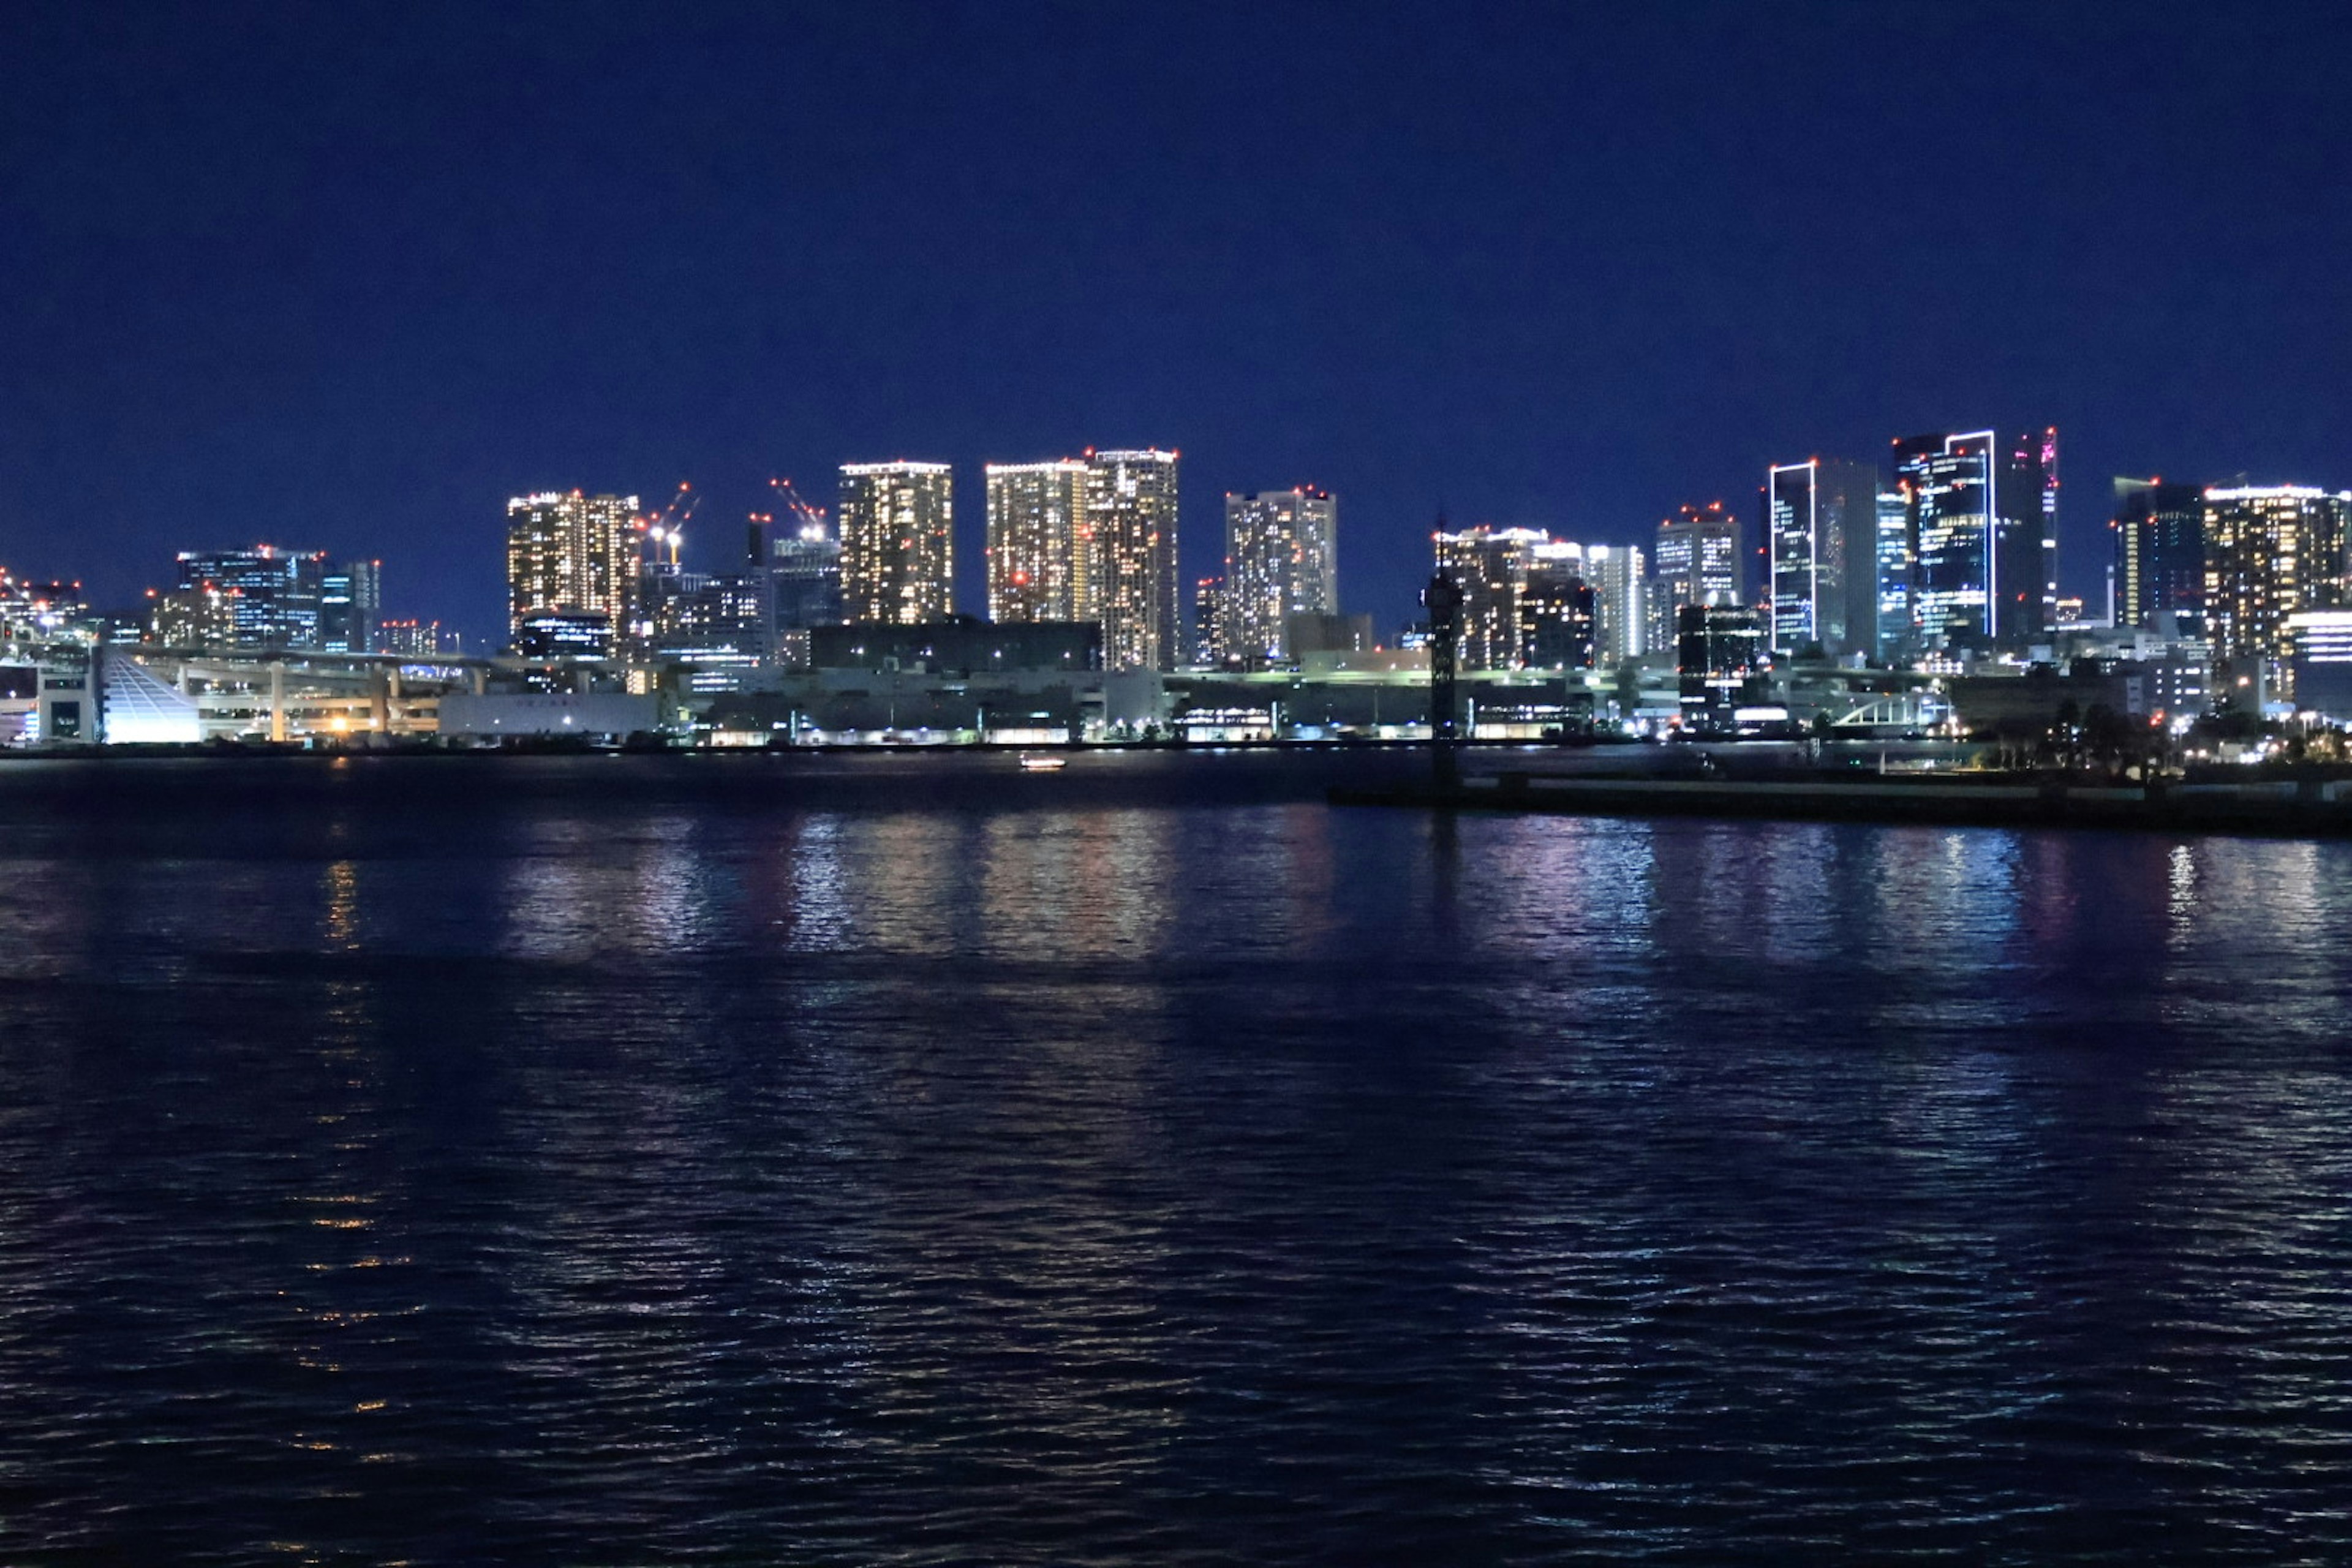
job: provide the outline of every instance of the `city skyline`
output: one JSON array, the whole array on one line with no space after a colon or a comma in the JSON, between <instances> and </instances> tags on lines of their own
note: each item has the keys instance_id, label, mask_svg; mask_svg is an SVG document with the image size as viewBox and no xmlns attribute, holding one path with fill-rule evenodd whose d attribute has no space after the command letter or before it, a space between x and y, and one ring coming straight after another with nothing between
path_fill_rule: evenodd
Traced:
<instances>
[{"instance_id":1,"label":"city skyline","mask_svg":"<svg viewBox=\"0 0 2352 1568\"><path fill-rule=\"evenodd\" d=\"M2001 8L1986 26L1895 8L1694 6L1665 16L1403 11L1374 30L1300 8L1086 18L1015 6L971 16L886 6L867 21L715 11L688 27L646 12L417 11L389 43L357 24L262 11L234 30L165 14L85 26L68 7L26 9L3 76L16 221L1 257L13 365L0 384L0 560L128 603L171 549L259 539L399 563L399 603L488 639L505 615L482 499L561 487L624 492L707 483L719 515L761 508L763 480L879 454L944 455L973 487L982 461L1065 451L1072 438L1160 442L1187 454L1181 581L1217 569L1218 497L1308 476L1349 500L1349 600L1391 619L1410 601L1435 514L1632 544L1679 501L1722 499L1745 519L1767 466L1998 415L2057 425L2070 443L2059 566L2067 594L2102 590L2108 475L2344 483L2352 288L2327 261L2352 234L2330 191L2348 133L2297 64L2345 31L2343 12L2282 5L2244 16L2120 17ZM1966 245L1929 244L1916 224L1861 225L1842 249L1771 197L1805 187L1811 209L1901 212L1910 171L1964 165L2002 196ZM1278 100L1248 89L1232 61L1307 57L1322 68ZM1026 193L1036 166L1085 171L1084 196L1049 220ZM1932 60L1906 75L1899 116L1853 64ZM961 531L956 600L982 603L977 531ZM688 83L661 114L614 116L648 81ZM915 226L887 195L935 192ZM2121 246L2160 213L2164 246ZM1096 353L1042 353L1077 331ZM845 61L791 80L785 61Z\"/></svg>"}]
</instances>

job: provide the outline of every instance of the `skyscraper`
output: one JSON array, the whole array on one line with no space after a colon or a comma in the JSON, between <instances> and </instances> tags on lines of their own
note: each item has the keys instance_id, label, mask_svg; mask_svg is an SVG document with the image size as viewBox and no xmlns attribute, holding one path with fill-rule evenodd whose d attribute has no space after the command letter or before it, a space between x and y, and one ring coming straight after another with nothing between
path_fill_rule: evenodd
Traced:
<instances>
[{"instance_id":1,"label":"skyscraper","mask_svg":"<svg viewBox=\"0 0 2352 1568\"><path fill-rule=\"evenodd\" d=\"M183 552L177 555L177 591L189 595L215 589L226 598L231 644L241 648L316 650L322 648L320 618L327 558L323 552L282 550L265 544L247 549Z\"/></svg>"},{"instance_id":2,"label":"skyscraper","mask_svg":"<svg viewBox=\"0 0 2352 1568\"><path fill-rule=\"evenodd\" d=\"M1882 490L1876 497L1876 545L1874 567L1876 637L1874 661L1891 667L1906 662L1916 649L1914 607L1914 562L1908 529L1907 498L1903 489Z\"/></svg>"},{"instance_id":3,"label":"skyscraper","mask_svg":"<svg viewBox=\"0 0 2352 1568\"><path fill-rule=\"evenodd\" d=\"M1088 465L1081 460L1066 459L1018 464L989 464L985 469L989 614L997 623L1079 620L1078 606L1087 584L1085 554Z\"/></svg>"},{"instance_id":4,"label":"skyscraper","mask_svg":"<svg viewBox=\"0 0 2352 1568\"><path fill-rule=\"evenodd\" d=\"M2168 613L2175 635L2194 639L2204 635L2205 570L2204 500L2200 488L2189 483L2118 477L2114 479L2114 530L2117 623L2123 626L2153 627Z\"/></svg>"},{"instance_id":5,"label":"skyscraper","mask_svg":"<svg viewBox=\"0 0 2352 1568\"><path fill-rule=\"evenodd\" d=\"M1641 547L1620 545L1587 545L1584 549L1584 573L1596 595L1595 657L1601 665L1610 668L1642 656L1649 647L1648 595L1650 585L1645 575L1646 558Z\"/></svg>"},{"instance_id":6,"label":"skyscraper","mask_svg":"<svg viewBox=\"0 0 2352 1568\"><path fill-rule=\"evenodd\" d=\"M1893 444L1897 484L1906 498L1906 531L1913 555L1914 619L1921 646L2020 647L2046 627L2054 598L2052 548L2045 545L2045 531L2054 525L2056 490L2046 462L2055 462L2055 429L2003 440L1993 430L1901 438Z\"/></svg>"},{"instance_id":7,"label":"skyscraper","mask_svg":"<svg viewBox=\"0 0 2352 1568\"><path fill-rule=\"evenodd\" d=\"M1224 580L1221 575L1197 579L1193 597L1193 663L1203 668L1223 666L1226 658L1224 637Z\"/></svg>"},{"instance_id":8,"label":"skyscraper","mask_svg":"<svg viewBox=\"0 0 2352 1568\"><path fill-rule=\"evenodd\" d=\"M1769 468L1766 494L1769 544L1769 625L1770 647L1778 655L1792 655L1814 644L1832 658L1853 651L1874 652L1876 641L1877 475L1872 467L1849 461L1815 458Z\"/></svg>"},{"instance_id":9,"label":"skyscraper","mask_svg":"<svg viewBox=\"0 0 2352 1568\"><path fill-rule=\"evenodd\" d=\"M584 626L582 617L602 616L608 645L626 629L635 564L630 544L639 498L607 495L590 497L578 490L513 498L508 504L507 569L509 602L509 632L519 647L526 620L562 616Z\"/></svg>"},{"instance_id":10,"label":"skyscraper","mask_svg":"<svg viewBox=\"0 0 2352 1568\"><path fill-rule=\"evenodd\" d=\"M1087 452L1087 518L1092 535L1087 552L1085 594L1077 607L1077 618L1100 621L1106 670L1172 669L1182 640L1177 575L1178 453L1153 449Z\"/></svg>"},{"instance_id":11,"label":"skyscraper","mask_svg":"<svg viewBox=\"0 0 2352 1568\"><path fill-rule=\"evenodd\" d=\"M376 651L376 633L381 616L381 563L375 560L351 561L327 569L322 574L320 609L320 644L327 652L366 653Z\"/></svg>"},{"instance_id":12,"label":"skyscraper","mask_svg":"<svg viewBox=\"0 0 2352 1568\"><path fill-rule=\"evenodd\" d=\"M2236 690L2242 678L2265 697L2293 697L2289 617L2300 612L2340 608L2347 605L2347 539L2352 539L2352 492L2331 494L2307 486L2210 488L2203 496L2206 623L2222 694Z\"/></svg>"},{"instance_id":13,"label":"skyscraper","mask_svg":"<svg viewBox=\"0 0 2352 1568\"><path fill-rule=\"evenodd\" d=\"M1720 607L1739 605L1742 570L1738 519L1718 501L1702 507L1684 505L1676 515L1660 521L1653 561L1653 591L1654 646L1675 647L1679 637L1679 610L1688 605Z\"/></svg>"},{"instance_id":14,"label":"skyscraper","mask_svg":"<svg viewBox=\"0 0 2352 1568\"><path fill-rule=\"evenodd\" d=\"M952 480L950 464L895 461L845 464L840 468L839 516L844 611L846 620L861 623L914 624L944 618L952 609Z\"/></svg>"},{"instance_id":15,"label":"skyscraper","mask_svg":"<svg viewBox=\"0 0 2352 1568\"><path fill-rule=\"evenodd\" d=\"M1550 543L1547 534L1534 530L1481 527L1457 531L1437 531L1433 536L1436 570L1451 578L1463 592L1458 662L1465 669L1510 669L1523 662L1518 604L1536 564L1536 548Z\"/></svg>"},{"instance_id":16,"label":"skyscraper","mask_svg":"<svg viewBox=\"0 0 2352 1568\"><path fill-rule=\"evenodd\" d=\"M1328 492L1301 486L1289 489L1225 497L1225 650L1253 665L1286 660L1292 654L1284 631L1286 617L1297 614L1333 615L1338 612L1336 569L1336 502Z\"/></svg>"}]
</instances>

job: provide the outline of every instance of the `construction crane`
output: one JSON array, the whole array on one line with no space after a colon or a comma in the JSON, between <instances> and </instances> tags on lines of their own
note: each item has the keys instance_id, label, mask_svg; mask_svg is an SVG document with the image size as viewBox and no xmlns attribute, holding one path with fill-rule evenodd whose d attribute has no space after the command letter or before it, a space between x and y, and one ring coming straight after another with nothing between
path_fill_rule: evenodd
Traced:
<instances>
[{"instance_id":1,"label":"construction crane","mask_svg":"<svg viewBox=\"0 0 2352 1568\"><path fill-rule=\"evenodd\" d=\"M822 537L826 527L824 510L809 503L801 496L789 478L772 478L769 483L787 516L791 519L797 532L803 538Z\"/></svg>"}]
</instances>

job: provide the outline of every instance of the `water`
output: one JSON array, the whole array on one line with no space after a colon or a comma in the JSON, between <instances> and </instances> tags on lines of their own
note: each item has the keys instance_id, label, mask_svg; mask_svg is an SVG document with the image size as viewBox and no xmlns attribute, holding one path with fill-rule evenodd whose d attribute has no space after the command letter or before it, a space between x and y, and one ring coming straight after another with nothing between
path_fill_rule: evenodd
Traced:
<instances>
[{"instance_id":1,"label":"water","mask_svg":"<svg viewBox=\"0 0 2352 1568\"><path fill-rule=\"evenodd\" d=\"M2339 1563L2352 1557L2352 1058L2347 1046L2352 845L2139 836L1331 811L1326 777L1401 762L1106 755L1033 776L1000 759L620 758L10 765L0 769L0 1554L8 1563Z\"/></svg>"}]
</instances>

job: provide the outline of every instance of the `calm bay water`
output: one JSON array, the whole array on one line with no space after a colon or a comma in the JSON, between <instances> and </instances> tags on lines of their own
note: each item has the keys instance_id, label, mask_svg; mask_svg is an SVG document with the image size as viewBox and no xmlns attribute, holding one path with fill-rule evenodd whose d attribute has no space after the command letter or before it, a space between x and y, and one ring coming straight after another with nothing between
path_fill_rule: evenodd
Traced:
<instances>
[{"instance_id":1,"label":"calm bay water","mask_svg":"<svg viewBox=\"0 0 2352 1568\"><path fill-rule=\"evenodd\" d=\"M1022 776L1003 758L389 760L0 766L0 1559L12 1563L2345 1563L2352 1549L2352 845L1811 825L1463 816L1326 808L1328 778L1403 761L1130 755Z\"/></svg>"}]
</instances>

